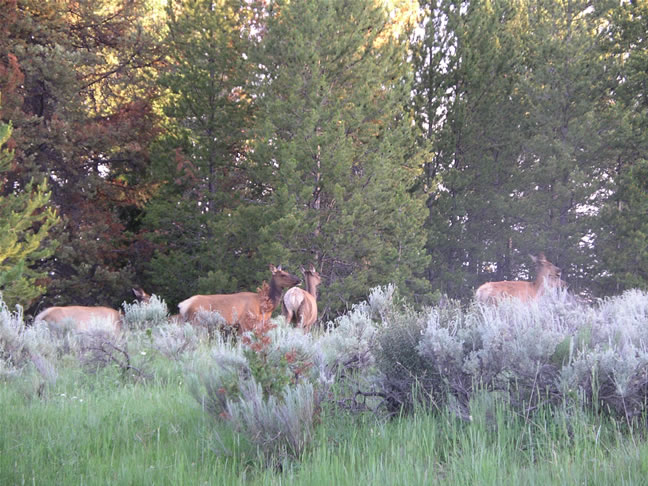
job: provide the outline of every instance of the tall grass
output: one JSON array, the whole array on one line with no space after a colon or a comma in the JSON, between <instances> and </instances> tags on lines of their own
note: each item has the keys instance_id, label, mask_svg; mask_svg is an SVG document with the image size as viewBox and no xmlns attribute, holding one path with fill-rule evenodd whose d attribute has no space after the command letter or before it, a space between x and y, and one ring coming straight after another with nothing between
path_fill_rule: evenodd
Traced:
<instances>
[{"instance_id":1,"label":"tall grass","mask_svg":"<svg viewBox=\"0 0 648 486\"><path fill-rule=\"evenodd\" d=\"M29 399L14 387L0 387L0 402L3 412L0 417L0 484L206 484L220 477L228 484L238 484L245 466L238 463L240 457L245 457L236 438L228 429L213 422L199 407L185 388L180 374L175 379L148 385L125 385L112 370L76 380L73 372L49 391L47 399Z\"/></svg>"},{"instance_id":2,"label":"tall grass","mask_svg":"<svg viewBox=\"0 0 648 486\"><path fill-rule=\"evenodd\" d=\"M46 399L27 398L14 387L0 387L0 431L0 484L107 484L249 484L342 485L373 484L390 485L415 484L470 485L644 484L648 473L648 447L644 441L633 441L624 431L624 425L599 416L568 410L539 412L531 423L516 415L503 401L485 394L471 404L472 421L461 420L449 412L439 413L421 409L391 421L378 420L375 416L347 416L332 408L325 408L313 445L296 461L284 463L283 472L262 461L255 448L237 438L227 427L210 419L187 391L181 375L167 369L168 377L155 383L123 385L118 374L108 371L90 376L64 371Z\"/></svg>"},{"instance_id":3,"label":"tall grass","mask_svg":"<svg viewBox=\"0 0 648 486\"><path fill-rule=\"evenodd\" d=\"M305 335L277 319L277 326L250 343L263 343L256 351L242 339L234 344L157 318L167 314L162 302L151 308L135 305L128 309L133 317L119 352L146 373L134 376L112 359L90 369L83 365L83 350L44 328L25 327L21 315L0 309L0 433L0 484L337 484L546 485L561 484L645 484L648 473L648 446L645 440L648 295L634 291L589 307L559 299L549 305L522 306L511 301L494 308L447 305L418 312L397 301L394 288L374 289L368 298L317 335Z\"/></svg>"},{"instance_id":4,"label":"tall grass","mask_svg":"<svg viewBox=\"0 0 648 486\"><path fill-rule=\"evenodd\" d=\"M263 484L317 485L322 484L348 485L367 484L396 485L412 484L465 485L590 485L645 484L648 471L648 446L644 443L636 444L629 440L617 424L589 416L571 417L540 413L532 424L516 419L512 411L501 404L494 410L480 403L473 410L473 417L483 414L471 422L461 421L452 413L434 414L420 410L411 415L387 422L366 421L353 427L347 436L338 443L326 434L326 425L316 447L304 457L298 467L279 475L267 471L263 477Z\"/></svg>"}]
</instances>

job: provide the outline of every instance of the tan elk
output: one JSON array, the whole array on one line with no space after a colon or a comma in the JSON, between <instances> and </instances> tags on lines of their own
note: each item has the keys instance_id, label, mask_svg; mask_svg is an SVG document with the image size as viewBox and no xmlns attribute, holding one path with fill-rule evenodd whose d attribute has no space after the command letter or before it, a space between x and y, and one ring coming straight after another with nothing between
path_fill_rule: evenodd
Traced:
<instances>
[{"instance_id":1,"label":"tan elk","mask_svg":"<svg viewBox=\"0 0 648 486\"><path fill-rule=\"evenodd\" d=\"M131 288L132 292L139 302L144 303L142 304L147 304L149 303L152 296L145 291L140 287L136 288Z\"/></svg>"},{"instance_id":2,"label":"tan elk","mask_svg":"<svg viewBox=\"0 0 648 486\"><path fill-rule=\"evenodd\" d=\"M495 302L507 298L516 298L525 301L529 301L537 298L543 294L546 287L562 287L566 286L565 282L560 279L561 274L561 270L546 259L544 254L540 253L538 257L530 256L536 265L537 273L536 280L532 282L522 281L505 281L489 282L485 283L478 288L476 292L476 300L483 303L490 302Z\"/></svg>"},{"instance_id":3,"label":"tan elk","mask_svg":"<svg viewBox=\"0 0 648 486\"><path fill-rule=\"evenodd\" d=\"M39 321L44 321L51 325L61 326L68 321L76 331L87 331L91 324L106 325L108 330L116 334L121 331L122 325L122 314L118 311L109 307L99 306L60 306L48 308L41 312L34 318L34 322ZM150 301L151 295L147 293L141 288L131 288L132 292L139 301L146 304Z\"/></svg>"},{"instance_id":4,"label":"tan elk","mask_svg":"<svg viewBox=\"0 0 648 486\"><path fill-rule=\"evenodd\" d=\"M79 331L88 331L92 324L105 325L106 329L117 335L121 330L122 324L121 314L117 310L107 307L99 306L95 307L91 306L63 306L61 307L50 307L41 312L35 317L34 322L41 321L47 322L50 325L60 326L68 322L72 325L74 330Z\"/></svg>"},{"instance_id":5,"label":"tan elk","mask_svg":"<svg viewBox=\"0 0 648 486\"><path fill-rule=\"evenodd\" d=\"M181 318L187 321L195 323L196 314L201 310L214 312L218 312L227 326L237 328L239 332L251 331L258 325L268 322L272 313L280 303L283 289L292 287L300 283L299 278L285 271L279 266L270 265L272 276L269 285L265 281L257 292L242 292L233 294L195 295L183 301L178 304Z\"/></svg>"},{"instance_id":6,"label":"tan elk","mask_svg":"<svg viewBox=\"0 0 648 486\"><path fill-rule=\"evenodd\" d=\"M315 269L312 263L307 271L302 266L301 270L304 276L305 286L305 290L300 288L294 287L290 289L285 293L282 304L282 314L289 323L294 320L297 326L308 332L317 319L318 315L317 302L317 289L321 282L321 276Z\"/></svg>"}]
</instances>

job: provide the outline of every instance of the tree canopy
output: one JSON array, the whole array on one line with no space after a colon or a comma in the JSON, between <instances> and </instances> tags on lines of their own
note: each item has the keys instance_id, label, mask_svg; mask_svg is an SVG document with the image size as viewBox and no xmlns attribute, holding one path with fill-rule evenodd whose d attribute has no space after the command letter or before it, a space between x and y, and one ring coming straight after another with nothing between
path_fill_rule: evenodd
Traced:
<instances>
[{"instance_id":1,"label":"tree canopy","mask_svg":"<svg viewBox=\"0 0 648 486\"><path fill-rule=\"evenodd\" d=\"M0 271L5 299L34 309L51 304L120 305L133 285L141 286L174 304L194 294L255 290L267 276L268 264L282 264L294 272L312 263L323 277L320 293L322 315L331 318L364 297L372 286L395 283L403 295L422 305L443 294L467 300L484 281L531 277L529 254L543 253L560 268L572 291L598 297L648 285L646 61L647 2L516 0L490 1L414 0L269 0L70 1L2 0L0 6L0 124L5 161L2 174L3 226Z\"/></svg>"}]
</instances>

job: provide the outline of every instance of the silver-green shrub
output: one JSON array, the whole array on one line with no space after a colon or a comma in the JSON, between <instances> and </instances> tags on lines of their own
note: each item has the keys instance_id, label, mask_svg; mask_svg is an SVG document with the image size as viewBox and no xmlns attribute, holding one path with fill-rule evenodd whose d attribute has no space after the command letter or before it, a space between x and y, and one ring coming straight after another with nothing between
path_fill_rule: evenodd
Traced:
<instances>
[{"instance_id":1,"label":"silver-green shrub","mask_svg":"<svg viewBox=\"0 0 648 486\"><path fill-rule=\"evenodd\" d=\"M223 419L227 406L227 401L238 398L240 394L239 390L242 383L250 379L251 375L250 367L240 344L233 344L218 337L212 341L209 353L199 353L194 355L194 359L187 367L190 391L196 400L200 403L204 410L214 417Z\"/></svg>"},{"instance_id":2,"label":"silver-green shrub","mask_svg":"<svg viewBox=\"0 0 648 486\"><path fill-rule=\"evenodd\" d=\"M445 300L442 305L416 311L398 299L396 290L391 286L372 289L368 299L327 325L323 334L309 334L286 325L282 318L265 336L270 341L239 339L237 345L217 338L210 354L196 360L194 395L212 415L230 420L232 425L267 454L300 454L309 437L318 400L325 399L357 410L375 407L359 406L359 396L383 405L390 414L410 410L419 402L433 407L447 407L468 418L472 396L481 393L507 398L509 405L526 416L543 405L567 404L572 409L592 406L630 420L646 412L648 397L648 294L636 290L592 305L577 301L561 290L535 301L504 300L497 305L471 304L467 306Z\"/></svg>"},{"instance_id":3,"label":"silver-green shrub","mask_svg":"<svg viewBox=\"0 0 648 486\"><path fill-rule=\"evenodd\" d=\"M648 294L638 290L630 290L621 295L605 299L593 308L583 310L583 324L572 340L571 346L572 350L569 364L561 369L560 384L561 390L566 394L578 394L590 405L610 410L629 419L645 414L648 396Z\"/></svg>"},{"instance_id":4,"label":"silver-green shrub","mask_svg":"<svg viewBox=\"0 0 648 486\"><path fill-rule=\"evenodd\" d=\"M320 392L317 396L321 396L326 384L320 377L320 364L323 360L312 336L289 326L281 318L278 325L262 336L244 336L235 342L229 341L219 335L214 337L210 354L198 353L189 367L190 388L195 398L210 415L228 422L251 442L259 447L266 457L278 459L285 455L298 456L311 439L314 419L317 410L316 387Z\"/></svg>"},{"instance_id":5,"label":"silver-green shrub","mask_svg":"<svg viewBox=\"0 0 648 486\"><path fill-rule=\"evenodd\" d=\"M164 300L153 294L148 302L135 302L131 304L125 302L122 304L123 312L123 319L124 327L130 330L137 330L153 328L168 322L169 318L168 308Z\"/></svg>"},{"instance_id":6,"label":"silver-green shrub","mask_svg":"<svg viewBox=\"0 0 648 486\"><path fill-rule=\"evenodd\" d=\"M372 329L372 339L366 341L366 356L373 358L371 364L358 370L366 379L360 392L380 396L391 412L407 409L418 400L439 407L451 402L466 407L474 390L489 390L508 395L511 404L527 414L542 405L569 402L573 405L602 407L627 419L645 413L648 400L648 293L634 290L589 306L562 291L549 293L536 301L505 300L495 305L473 304L467 307L451 303L416 312L399 302L388 300L394 292L379 291L375 313L367 301L336 321L344 331L338 336L332 329L319 340L329 363L348 355L355 329Z\"/></svg>"},{"instance_id":7,"label":"silver-green shrub","mask_svg":"<svg viewBox=\"0 0 648 486\"><path fill-rule=\"evenodd\" d=\"M323 360L328 370L328 375L368 371L374 363L375 359L372 351L375 345L378 322L372 319L374 312L366 301L353 306L351 311L328 323L326 331L318 340L318 346L321 351Z\"/></svg>"},{"instance_id":8,"label":"silver-green shrub","mask_svg":"<svg viewBox=\"0 0 648 486\"><path fill-rule=\"evenodd\" d=\"M157 351L168 358L174 359L178 359L187 354L196 350L199 344L199 336L195 327L187 323L181 324L169 323L165 323L154 328L152 332L153 346Z\"/></svg>"},{"instance_id":9,"label":"silver-green shrub","mask_svg":"<svg viewBox=\"0 0 648 486\"><path fill-rule=\"evenodd\" d=\"M260 385L252 379L246 381L241 387L241 396L235 400L228 400L226 413L230 422L238 432L242 434L262 451L268 459L279 459L286 455L297 458L301 455L313 439L314 420L317 407L315 392L311 383L300 383L295 386L286 386L280 396L273 396L265 397Z\"/></svg>"},{"instance_id":10,"label":"silver-green shrub","mask_svg":"<svg viewBox=\"0 0 648 486\"><path fill-rule=\"evenodd\" d=\"M221 315L221 314L216 311L212 311L200 308L193 318L193 324L198 327L205 330L210 338L218 336L230 337L236 333L236 329L233 329Z\"/></svg>"},{"instance_id":11,"label":"silver-green shrub","mask_svg":"<svg viewBox=\"0 0 648 486\"><path fill-rule=\"evenodd\" d=\"M0 296L0 377L5 379L18 376L29 369L35 369L46 383L54 383L57 377L56 364L57 351L56 342L45 324L39 323L29 327L25 325L21 307L14 312L10 311Z\"/></svg>"}]
</instances>

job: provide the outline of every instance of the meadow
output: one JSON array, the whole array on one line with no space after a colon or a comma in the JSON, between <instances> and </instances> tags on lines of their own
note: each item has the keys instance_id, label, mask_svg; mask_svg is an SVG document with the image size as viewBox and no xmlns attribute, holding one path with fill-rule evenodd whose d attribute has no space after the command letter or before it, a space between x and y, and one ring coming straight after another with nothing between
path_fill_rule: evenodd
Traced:
<instances>
[{"instance_id":1,"label":"meadow","mask_svg":"<svg viewBox=\"0 0 648 486\"><path fill-rule=\"evenodd\" d=\"M394 288L374 289L368 299L325 328L306 336L278 319L263 334L235 342L166 321L166 310L160 301L147 308L139 304L125 305L128 329L113 347L96 345L109 341L99 328L91 338L25 326L21 315L3 307L0 340L1 375L0 396L0 484L378 484L498 485L503 484L645 484L648 471L645 406L646 366L644 343L648 328L648 294L636 291L592 305L570 302L563 296L525 308L513 302L493 308L446 303L430 309L414 310L398 299Z\"/></svg>"}]
</instances>

